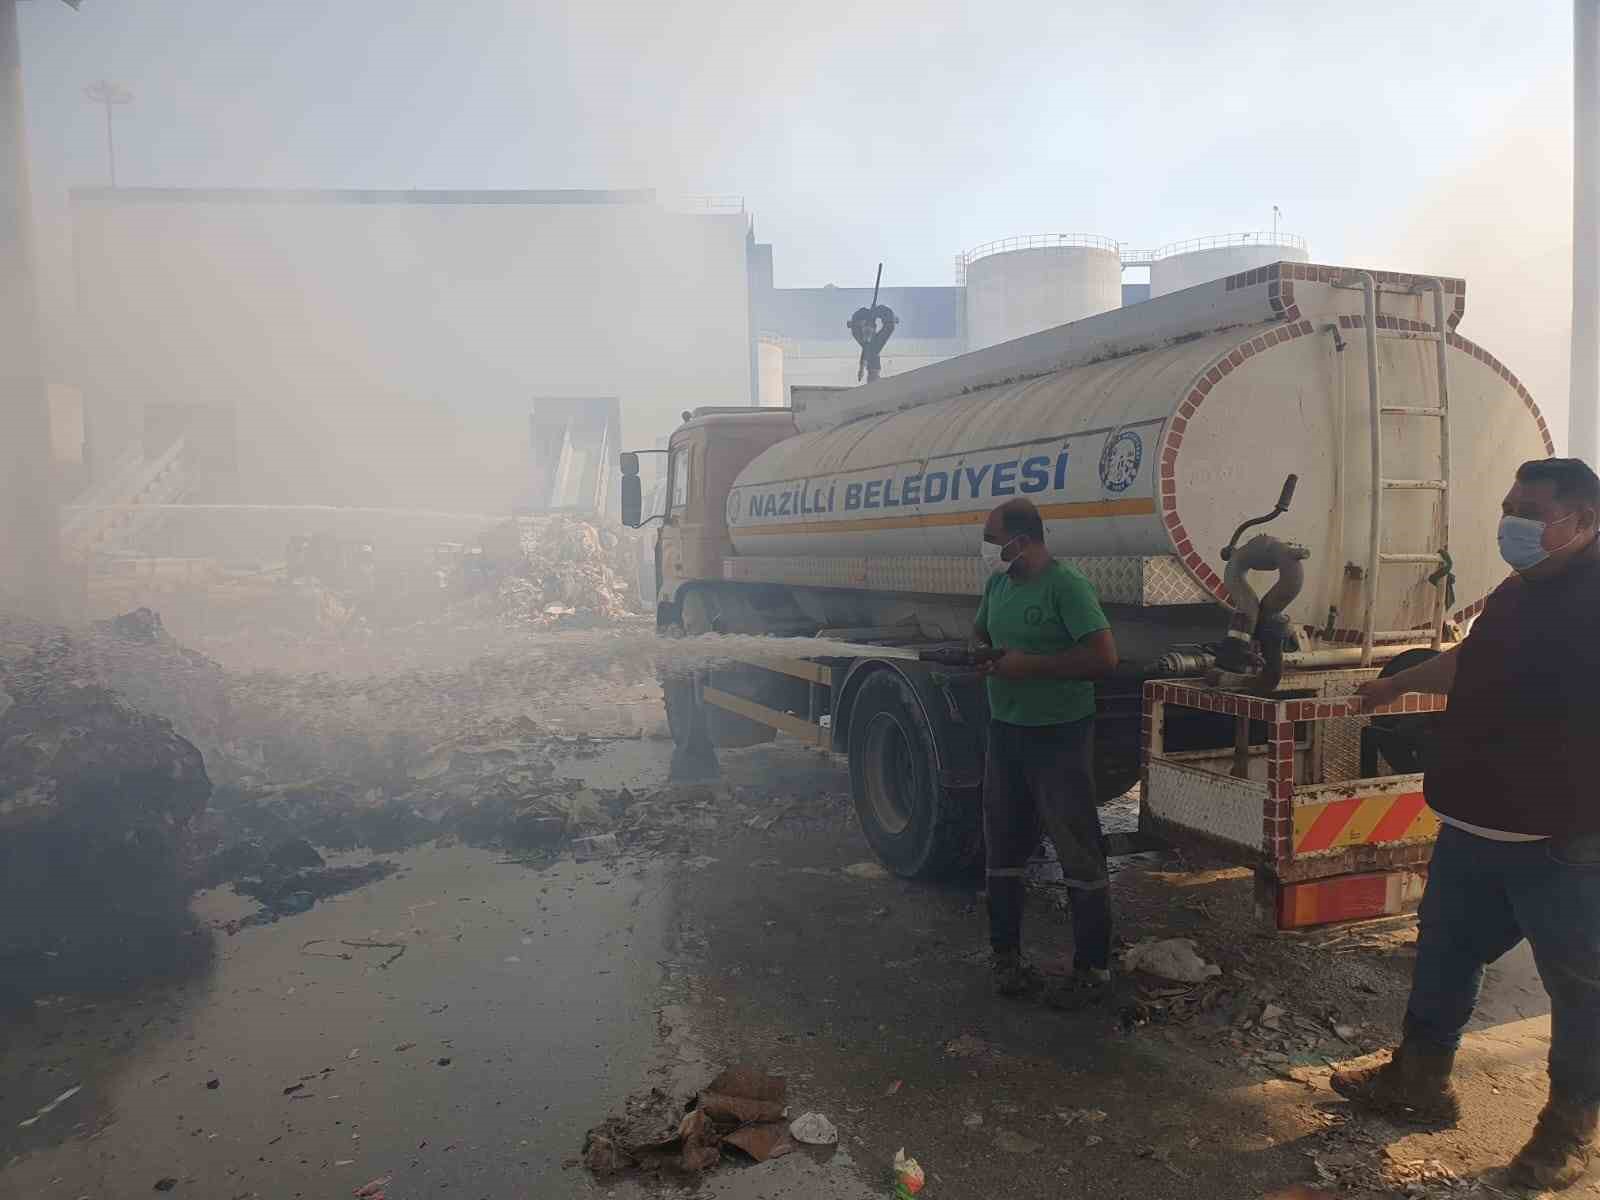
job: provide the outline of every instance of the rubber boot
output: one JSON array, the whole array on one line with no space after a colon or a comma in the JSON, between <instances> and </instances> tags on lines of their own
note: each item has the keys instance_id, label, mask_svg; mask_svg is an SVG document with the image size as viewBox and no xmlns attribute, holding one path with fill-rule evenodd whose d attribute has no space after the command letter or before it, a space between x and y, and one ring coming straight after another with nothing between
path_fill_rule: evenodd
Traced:
<instances>
[{"instance_id":1,"label":"rubber boot","mask_svg":"<svg viewBox=\"0 0 1600 1200\"><path fill-rule=\"evenodd\" d=\"M1112 994L1112 981L1110 970L1084 967L1078 967L1066 979L1053 982L1045 988L1044 999L1047 1006L1064 1011L1076 1011L1102 1003Z\"/></svg>"},{"instance_id":2,"label":"rubber boot","mask_svg":"<svg viewBox=\"0 0 1600 1200\"><path fill-rule=\"evenodd\" d=\"M999 996L1014 997L1025 995L1036 985L1036 975L1031 966L1023 960L1020 950L1015 949L993 950L991 960L992 984L994 993Z\"/></svg>"},{"instance_id":3,"label":"rubber boot","mask_svg":"<svg viewBox=\"0 0 1600 1200\"><path fill-rule=\"evenodd\" d=\"M1506 1182L1535 1191L1555 1191L1565 1189L1582 1177L1587 1169L1593 1150L1593 1144L1600 1121L1600 1105L1567 1102L1553 1092L1539 1117L1533 1134L1506 1170Z\"/></svg>"},{"instance_id":4,"label":"rubber boot","mask_svg":"<svg viewBox=\"0 0 1600 1200\"><path fill-rule=\"evenodd\" d=\"M1454 1125L1459 1118L1459 1099L1450 1079L1455 1052L1420 1048L1415 1042L1403 1041L1387 1063L1378 1066L1334 1072L1330 1082L1334 1091L1352 1101L1377 1112L1422 1124Z\"/></svg>"}]
</instances>

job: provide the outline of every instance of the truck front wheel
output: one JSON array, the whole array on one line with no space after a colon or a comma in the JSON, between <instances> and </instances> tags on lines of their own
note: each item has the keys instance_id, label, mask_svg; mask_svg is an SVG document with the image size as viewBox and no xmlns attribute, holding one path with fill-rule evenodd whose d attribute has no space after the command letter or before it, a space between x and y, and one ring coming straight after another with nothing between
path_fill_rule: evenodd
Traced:
<instances>
[{"instance_id":1,"label":"truck front wheel","mask_svg":"<svg viewBox=\"0 0 1600 1200\"><path fill-rule=\"evenodd\" d=\"M708 731L705 707L700 698L695 674L670 661L661 668L660 679L669 728L674 744L668 779L682 781L717 778L720 774L720 766ZM674 620L662 624L660 632L668 637L684 637L686 632L681 621Z\"/></svg>"},{"instance_id":2,"label":"truck front wheel","mask_svg":"<svg viewBox=\"0 0 1600 1200\"><path fill-rule=\"evenodd\" d=\"M928 879L946 875L976 860L981 843L980 810L976 791L948 789L941 785L932 733L910 686L892 669L878 670L862 683L851 710L848 743L853 801L865 835L880 860L902 878Z\"/></svg>"}]
</instances>

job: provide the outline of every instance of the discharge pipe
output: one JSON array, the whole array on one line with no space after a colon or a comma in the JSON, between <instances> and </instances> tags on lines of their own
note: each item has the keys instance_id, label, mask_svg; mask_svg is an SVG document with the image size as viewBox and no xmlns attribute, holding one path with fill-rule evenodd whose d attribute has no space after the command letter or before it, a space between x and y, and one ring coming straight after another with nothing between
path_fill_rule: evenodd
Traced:
<instances>
[{"instance_id":1,"label":"discharge pipe","mask_svg":"<svg viewBox=\"0 0 1600 1200\"><path fill-rule=\"evenodd\" d=\"M1288 652L1283 653L1283 667L1292 670L1308 670L1324 668L1355 668L1363 666L1361 648L1352 646ZM1148 669L1149 676L1169 678L1201 676L1218 665L1216 656L1200 650L1174 650L1166 653L1152 663ZM1432 647L1429 642L1408 641L1374 646L1373 662L1385 661L1411 650Z\"/></svg>"},{"instance_id":2,"label":"discharge pipe","mask_svg":"<svg viewBox=\"0 0 1600 1200\"><path fill-rule=\"evenodd\" d=\"M1276 505L1269 513L1241 522L1220 556L1227 563L1224 579L1234 607L1225 638L1215 657L1218 670L1238 675L1262 672L1250 685L1270 691L1277 686L1282 674L1284 642L1289 631L1284 612L1302 590L1304 579L1302 561L1310 555L1307 549L1261 533L1238 549L1237 540L1247 529L1274 520L1290 508L1298 478L1292 473L1285 480ZM1279 577L1264 596L1258 597L1248 580L1249 571L1276 571ZM1252 641L1260 644L1260 655L1253 650Z\"/></svg>"}]
</instances>

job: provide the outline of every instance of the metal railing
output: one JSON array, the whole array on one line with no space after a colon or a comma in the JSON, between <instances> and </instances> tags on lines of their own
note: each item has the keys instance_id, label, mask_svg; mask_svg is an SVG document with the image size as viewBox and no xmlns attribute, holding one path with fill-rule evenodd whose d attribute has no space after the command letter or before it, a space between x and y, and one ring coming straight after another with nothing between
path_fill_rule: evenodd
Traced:
<instances>
[{"instance_id":1,"label":"metal railing","mask_svg":"<svg viewBox=\"0 0 1600 1200\"><path fill-rule=\"evenodd\" d=\"M965 286L967 268L974 262L995 254L1027 249L1080 248L1104 250L1116 253L1120 252L1120 243L1112 239L1094 235L1062 234L1016 235L982 244L957 256L956 263L957 285Z\"/></svg>"},{"instance_id":2,"label":"metal railing","mask_svg":"<svg viewBox=\"0 0 1600 1200\"><path fill-rule=\"evenodd\" d=\"M1306 239L1301 236L1282 232L1258 231L1192 238L1188 240L1166 244L1149 253L1151 261L1178 254L1210 249L1255 245L1289 248L1304 252L1308 249Z\"/></svg>"},{"instance_id":3,"label":"metal railing","mask_svg":"<svg viewBox=\"0 0 1600 1200\"><path fill-rule=\"evenodd\" d=\"M966 252L961 256L967 263L998 253L1020 249L1066 247L1092 248L1118 251L1121 245L1116 240L1095 235L1061 234L1039 234L1014 236L985 243Z\"/></svg>"},{"instance_id":4,"label":"metal railing","mask_svg":"<svg viewBox=\"0 0 1600 1200\"><path fill-rule=\"evenodd\" d=\"M1076 247L1109 250L1117 253L1122 267L1147 267L1159 260L1175 255L1212 249L1245 246L1275 247L1308 253L1308 244L1303 236L1282 232L1255 231L1229 234L1204 236L1167 244L1152 250L1133 250L1114 240L1094 235L1051 234L1015 236L986 243L957 255L955 259L956 286L965 286L968 267L975 261L994 254L1017 250L1062 247Z\"/></svg>"}]
</instances>

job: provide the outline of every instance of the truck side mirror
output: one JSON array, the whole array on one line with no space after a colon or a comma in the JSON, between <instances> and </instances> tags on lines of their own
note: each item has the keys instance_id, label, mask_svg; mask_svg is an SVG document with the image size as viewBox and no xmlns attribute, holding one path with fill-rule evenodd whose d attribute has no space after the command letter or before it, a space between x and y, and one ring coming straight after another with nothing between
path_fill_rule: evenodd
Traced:
<instances>
[{"instance_id":1,"label":"truck side mirror","mask_svg":"<svg viewBox=\"0 0 1600 1200\"><path fill-rule=\"evenodd\" d=\"M620 465L622 474L626 477L638 477L640 472L639 455L635 452L621 452L620 457Z\"/></svg>"},{"instance_id":2,"label":"truck side mirror","mask_svg":"<svg viewBox=\"0 0 1600 1200\"><path fill-rule=\"evenodd\" d=\"M624 526L637 529L641 523L642 497L641 481L637 473L637 461L635 457L635 469L633 473L624 473L621 479L621 519ZM632 456L624 455L625 459Z\"/></svg>"}]
</instances>

